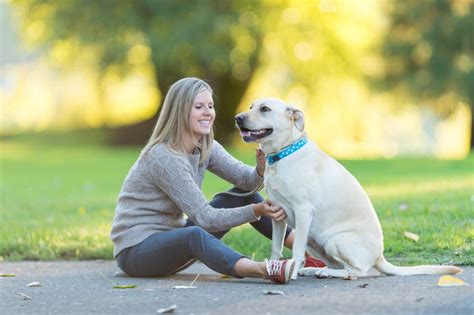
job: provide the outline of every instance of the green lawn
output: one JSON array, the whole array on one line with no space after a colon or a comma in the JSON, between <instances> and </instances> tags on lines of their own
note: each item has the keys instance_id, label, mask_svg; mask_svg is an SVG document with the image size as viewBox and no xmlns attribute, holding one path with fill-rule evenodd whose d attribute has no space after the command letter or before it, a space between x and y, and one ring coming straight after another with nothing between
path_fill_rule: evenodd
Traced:
<instances>
[{"instance_id":1,"label":"green lawn","mask_svg":"<svg viewBox=\"0 0 474 315\"><path fill-rule=\"evenodd\" d=\"M35 138L27 137L0 140L0 259L8 260L31 259L35 260L112 258L112 245L108 237L116 200L124 177L139 153L140 148L111 148L100 146L93 136L72 135L51 137L39 136ZM342 161L345 166L359 179L371 198L384 228L386 255L392 262L403 264L452 262L456 264L474 265L473 243L474 235L474 155L463 161L443 161L425 158L384 160ZM225 242L246 255L261 260L270 254L270 242L262 237L249 226L242 226L231 231L225 238ZM231 186L208 173L203 188L208 197ZM240 158L251 163L253 159L252 147L248 152L232 152ZM402 236L405 230L421 235L417 243Z\"/></svg>"}]
</instances>

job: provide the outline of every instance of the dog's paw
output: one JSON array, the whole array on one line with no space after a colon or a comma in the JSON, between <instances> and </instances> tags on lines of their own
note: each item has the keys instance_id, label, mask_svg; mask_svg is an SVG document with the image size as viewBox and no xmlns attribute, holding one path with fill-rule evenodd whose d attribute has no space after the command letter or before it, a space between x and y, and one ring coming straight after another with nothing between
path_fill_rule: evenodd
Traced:
<instances>
[{"instance_id":1,"label":"dog's paw","mask_svg":"<svg viewBox=\"0 0 474 315\"><path fill-rule=\"evenodd\" d=\"M327 268L322 268L308 267L306 268L302 268L299 272L298 274L301 276L314 276L320 278L328 278L332 277L331 273L329 272Z\"/></svg>"},{"instance_id":2,"label":"dog's paw","mask_svg":"<svg viewBox=\"0 0 474 315\"><path fill-rule=\"evenodd\" d=\"M316 268L314 272L314 276L318 277L319 278L331 278L332 276L328 270L327 268Z\"/></svg>"},{"instance_id":3,"label":"dog's paw","mask_svg":"<svg viewBox=\"0 0 474 315\"><path fill-rule=\"evenodd\" d=\"M299 270L298 274L301 276L314 276L315 274L315 269L317 268L311 267L306 267L308 268L303 268L300 270Z\"/></svg>"}]
</instances>

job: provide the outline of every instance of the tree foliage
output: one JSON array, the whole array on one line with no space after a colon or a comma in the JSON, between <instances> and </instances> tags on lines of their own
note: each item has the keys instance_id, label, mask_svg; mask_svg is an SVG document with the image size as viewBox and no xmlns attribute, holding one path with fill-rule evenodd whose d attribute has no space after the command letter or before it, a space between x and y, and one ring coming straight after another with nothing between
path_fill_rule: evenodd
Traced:
<instances>
[{"instance_id":1,"label":"tree foliage","mask_svg":"<svg viewBox=\"0 0 474 315\"><path fill-rule=\"evenodd\" d=\"M370 62L378 52L372 45L382 34L372 31L381 27L380 3L324 0L318 1L293 0L261 1L204 0L200 1L174 0L113 0L84 1L80 0L12 0L16 10L21 13L25 34L39 44L44 44L49 51L63 58L66 64L85 51L93 50L98 64L103 72L111 71L126 74L135 67L151 67L156 79L157 89L164 93L173 82L185 76L197 76L208 80L215 89L217 114L216 130L218 139L225 142L234 134L234 117L236 110L253 79L266 87L271 95L252 93L258 97L274 95L294 100L297 93L299 103L314 107L327 106L329 97L333 106L351 101L362 104L361 99L355 100L350 87L365 84L363 74L369 70L377 73L378 69ZM121 128L115 136L121 142L144 142L156 121L156 115L141 123ZM340 132L347 134L357 134L360 129L355 119L353 124ZM388 71L385 80L389 82L393 73ZM63 57L66 50L70 52L69 59ZM350 84L338 85L342 80L347 80ZM313 116L320 113L312 110Z\"/></svg>"},{"instance_id":2,"label":"tree foliage","mask_svg":"<svg viewBox=\"0 0 474 315\"><path fill-rule=\"evenodd\" d=\"M160 1L150 0L131 1L127 0L104 0L94 1L72 0L20 0L12 2L23 17L25 33L35 42L45 46L49 49L68 43L77 49L73 54L79 54L82 47L93 47L97 54L97 59L102 71L113 67L125 74L132 67L139 63L149 60L153 66L157 84L164 93L174 81L186 76L197 76L209 81L214 88L217 96L218 124L217 136L224 141L233 127L233 116L241 98L256 67L258 54L261 42L261 34L257 14L259 3L254 1L236 1L226 0L218 1L164 0ZM153 125L156 121L156 116L136 126L125 128L116 137L123 142L143 142L149 135Z\"/></svg>"},{"instance_id":3,"label":"tree foliage","mask_svg":"<svg viewBox=\"0 0 474 315\"><path fill-rule=\"evenodd\" d=\"M469 1L432 0L434 1L403 1L391 2L389 13L389 29L383 43L383 56L386 61L385 75L380 79L385 85L408 90L413 95L423 100L428 100L438 111L443 112L451 110L457 103L451 96L459 97L471 107L471 123L474 110L474 3ZM471 125L471 150L474 144L473 129L474 125Z\"/></svg>"}]
</instances>

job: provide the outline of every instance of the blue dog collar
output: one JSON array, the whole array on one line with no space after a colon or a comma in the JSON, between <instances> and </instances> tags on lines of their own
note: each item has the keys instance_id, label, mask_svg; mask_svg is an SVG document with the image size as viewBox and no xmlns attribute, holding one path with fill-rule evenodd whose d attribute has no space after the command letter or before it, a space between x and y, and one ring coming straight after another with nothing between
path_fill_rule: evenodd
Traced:
<instances>
[{"instance_id":1,"label":"blue dog collar","mask_svg":"<svg viewBox=\"0 0 474 315\"><path fill-rule=\"evenodd\" d=\"M284 158L299 150L301 148L308 142L307 138L303 138L285 148L275 154L270 155L266 158L269 165L271 165Z\"/></svg>"}]
</instances>

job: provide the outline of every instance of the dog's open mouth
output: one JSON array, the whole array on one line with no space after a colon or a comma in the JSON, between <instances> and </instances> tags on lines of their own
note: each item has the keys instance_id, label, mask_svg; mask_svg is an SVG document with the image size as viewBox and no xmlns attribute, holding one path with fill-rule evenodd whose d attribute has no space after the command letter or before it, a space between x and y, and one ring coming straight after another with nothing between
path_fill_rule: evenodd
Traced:
<instances>
[{"instance_id":1,"label":"dog's open mouth","mask_svg":"<svg viewBox=\"0 0 474 315\"><path fill-rule=\"evenodd\" d=\"M251 130L244 128L240 127L240 134L245 142L252 142L265 137L269 135L273 132L273 129L269 129Z\"/></svg>"}]
</instances>

